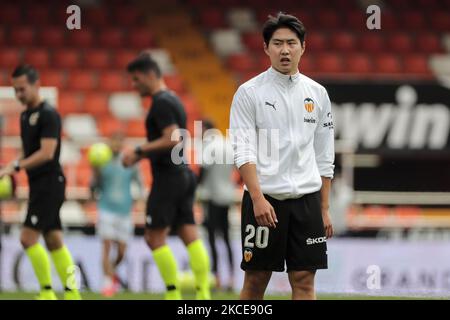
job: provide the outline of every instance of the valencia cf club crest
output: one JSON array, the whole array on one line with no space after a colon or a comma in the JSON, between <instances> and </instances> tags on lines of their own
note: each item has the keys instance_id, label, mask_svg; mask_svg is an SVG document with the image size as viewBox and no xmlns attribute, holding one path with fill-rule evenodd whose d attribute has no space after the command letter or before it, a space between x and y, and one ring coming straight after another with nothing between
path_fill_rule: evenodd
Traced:
<instances>
[{"instance_id":1,"label":"valencia cf club crest","mask_svg":"<svg viewBox=\"0 0 450 320\"><path fill-rule=\"evenodd\" d=\"M30 126L32 126L36 125L39 117L39 113L37 112L33 113L32 113L29 118L29 122Z\"/></svg>"},{"instance_id":2,"label":"valencia cf club crest","mask_svg":"<svg viewBox=\"0 0 450 320\"><path fill-rule=\"evenodd\" d=\"M311 98L308 98L304 99L304 105L306 110L310 113L314 110L314 102Z\"/></svg>"},{"instance_id":3,"label":"valencia cf club crest","mask_svg":"<svg viewBox=\"0 0 450 320\"><path fill-rule=\"evenodd\" d=\"M244 258L245 262L249 262L252 258L253 257L253 253L252 253L251 249L247 248L245 248L244 253Z\"/></svg>"}]
</instances>

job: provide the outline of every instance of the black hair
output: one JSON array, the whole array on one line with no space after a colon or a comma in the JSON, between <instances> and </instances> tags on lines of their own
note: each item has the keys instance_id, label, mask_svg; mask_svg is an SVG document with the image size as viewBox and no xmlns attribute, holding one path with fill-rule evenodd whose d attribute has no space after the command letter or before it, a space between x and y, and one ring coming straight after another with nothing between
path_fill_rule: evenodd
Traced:
<instances>
[{"instance_id":1,"label":"black hair","mask_svg":"<svg viewBox=\"0 0 450 320\"><path fill-rule=\"evenodd\" d=\"M39 74L38 72L33 66L24 64L25 65L20 65L16 67L12 74L12 77L15 78L22 77L20 76L26 75L28 82L32 84L36 83L36 82L39 78Z\"/></svg>"},{"instance_id":2,"label":"black hair","mask_svg":"<svg viewBox=\"0 0 450 320\"><path fill-rule=\"evenodd\" d=\"M205 131L211 129L215 128L215 126L213 122L211 120L207 119L203 119L202 122L203 128L204 126Z\"/></svg>"},{"instance_id":3,"label":"black hair","mask_svg":"<svg viewBox=\"0 0 450 320\"><path fill-rule=\"evenodd\" d=\"M154 71L157 77L160 78L162 73L160 68L156 61L152 58L150 54L146 52L143 52L136 58L127 65L127 71L131 73L136 71L140 72L144 72L146 73L150 71Z\"/></svg>"},{"instance_id":4,"label":"black hair","mask_svg":"<svg viewBox=\"0 0 450 320\"><path fill-rule=\"evenodd\" d=\"M286 14L280 12L276 17L269 15L268 19L265 23L263 27L262 33L266 46L268 46L271 39L275 31L281 28L287 28L293 31L297 35L300 40L302 47L305 39L306 30L302 22L296 17L292 15Z\"/></svg>"}]
</instances>

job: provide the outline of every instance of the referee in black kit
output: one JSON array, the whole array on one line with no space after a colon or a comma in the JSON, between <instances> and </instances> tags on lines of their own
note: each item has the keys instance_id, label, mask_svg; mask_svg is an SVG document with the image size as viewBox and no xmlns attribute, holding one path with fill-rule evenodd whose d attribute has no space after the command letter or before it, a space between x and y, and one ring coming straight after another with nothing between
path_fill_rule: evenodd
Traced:
<instances>
[{"instance_id":1,"label":"referee in black kit","mask_svg":"<svg viewBox=\"0 0 450 320\"><path fill-rule=\"evenodd\" d=\"M178 281L178 271L176 260L172 251L166 243L166 239L171 229L175 230L187 248L190 265L195 277L196 287L196 298L200 300L210 300L209 275L209 258L203 243L198 235L198 229L194 221L193 208L196 183L195 175L185 163L178 164L171 158L172 150L182 139L172 139L177 136L181 138L179 129L186 129L186 114L180 99L172 92L168 90L163 80L160 68L150 55L144 52L128 65L128 71L131 76L134 88L143 96L152 96L152 105L145 122L148 142L124 154L123 162L125 166L129 166L148 156L151 162L153 183L147 206L147 217L145 233L145 239L153 254L153 258L159 270L167 289L165 299L182 299ZM184 151L181 149L181 159Z\"/></svg>"},{"instance_id":2,"label":"referee in black kit","mask_svg":"<svg viewBox=\"0 0 450 320\"><path fill-rule=\"evenodd\" d=\"M61 119L55 108L39 97L39 76L37 70L27 64L16 67L12 75L12 83L17 98L27 109L21 113L20 122L22 149L21 155L16 160L0 170L0 177L18 172L23 169L27 172L29 183L29 200L27 214L21 234L21 242L32 265L41 289L37 299L48 300L55 300L56 296L52 288L50 261L46 251L39 241L40 235L42 234L64 288L64 300L79 300L81 297L76 287L74 274L75 270L70 252L64 244L61 223L59 213L65 198L65 178L59 163L61 140Z\"/></svg>"}]
</instances>

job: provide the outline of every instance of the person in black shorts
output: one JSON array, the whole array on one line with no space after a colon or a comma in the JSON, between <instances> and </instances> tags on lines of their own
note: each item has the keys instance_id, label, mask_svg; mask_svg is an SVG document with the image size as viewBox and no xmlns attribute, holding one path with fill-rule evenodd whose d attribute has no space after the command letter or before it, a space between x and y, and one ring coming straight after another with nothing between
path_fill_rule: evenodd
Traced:
<instances>
[{"instance_id":1,"label":"person in black shorts","mask_svg":"<svg viewBox=\"0 0 450 320\"><path fill-rule=\"evenodd\" d=\"M301 57L305 50L305 27L296 17L281 13L274 17L270 16L263 28L264 51L270 58L272 67L240 86L233 99L230 116L230 136L234 151L234 161L242 176L246 188L242 202L242 258L241 267L245 272L244 284L240 294L240 299L262 299L273 271L284 271L286 266L292 291L292 299L315 299L314 281L316 270L327 268L327 251L326 240L332 236L333 232L329 211L329 193L334 170L334 133L330 100L324 87L299 72L298 68Z\"/></svg>"},{"instance_id":2,"label":"person in black shorts","mask_svg":"<svg viewBox=\"0 0 450 320\"><path fill-rule=\"evenodd\" d=\"M55 108L39 97L39 73L30 65L21 65L16 68L12 75L12 83L17 98L27 109L21 113L20 121L22 148L21 156L0 171L0 177L25 169L29 182L29 198L27 214L21 234L21 242L32 265L41 289L38 299L57 299L52 287L50 265L47 252L39 242L40 235L42 234L64 288L64 298L68 300L81 299L75 283L75 269L70 252L64 244L60 216L60 210L65 198L65 178L59 162L61 139L61 119Z\"/></svg>"},{"instance_id":3,"label":"person in black shorts","mask_svg":"<svg viewBox=\"0 0 450 320\"><path fill-rule=\"evenodd\" d=\"M184 161L181 134L181 130L186 128L186 114L180 99L166 87L159 67L149 54L144 52L128 65L127 69L131 76L134 88L143 96L151 96L153 102L145 122L148 142L124 154L123 165L130 166L144 158L150 158L153 178L153 183L147 204L147 217L145 235L145 240L152 251L155 262L166 285L166 299L181 299L181 295L178 280L178 270L176 260L170 248L166 243L166 239L172 229L176 231L188 250L190 265L196 279L197 299L210 299L209 276L210 271L208 254L204 245L198 234L198 230L194 220L193 208L196 185L196 177Z\"/></svg>"}]
</instances>

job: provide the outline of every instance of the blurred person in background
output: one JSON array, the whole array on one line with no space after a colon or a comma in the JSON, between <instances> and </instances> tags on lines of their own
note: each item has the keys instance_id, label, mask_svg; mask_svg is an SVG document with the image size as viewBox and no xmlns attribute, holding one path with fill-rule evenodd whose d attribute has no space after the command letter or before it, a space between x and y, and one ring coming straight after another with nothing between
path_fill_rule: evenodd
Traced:
<instances>
[{"instance_id":1,"label":"blurred person in background","mask_svg":"<svg viewBox=\"0 0 450 320\"><path fill-rule=\"evenodd\" d=\"M198 228L195 222L193 209L196 186L196 177L184 160L184 147L176 151L177 162L172 157L172 151L177 146L183 146L182 138L179 129L186 129L187 116L183 105L179 98L170 90L166 86L159 66L149 54L144 52L129 64L127 69L131 77L134 88L143 96L152 96L152 105L145 122L147 135L147 142L125 153L123 161L125 166L130 166L145 158L149 158L151 163L153 182L147 205L147 217L144 237L153 254L153 258L159 270L166 287L165 299L182 299L179 283L177 262L173 253L166 240L171 230L176 232L187 248L190 266L194 274L196 285L196 299L211 299L209 275L210 270L208 253L198 233Z\"/></svg>"},{"instance_id":2,"label":"blurred person in background","mask_svg":"<svg viewBox=\"0 0 450 320\"><path fill-rule=\"evenodd\" d=\"M232 290L234 281L233 256L229 233L229 210L231 206L235 204L236 190L237 186L233 181L233 173L235 168L232 162L233 156L233 149L221 132L215 128L214 124L208 120L202 120L202 127L203 150L199 181L199 188L204 205L205 218L204 223L207 229L212 256L212 271L215 276L217 288L222 287L220 274L218 268L218 258L216 240L218 233L222 236L226 247L227 253L229 273L228 283L223 287L228 290ZM231 160L226 162L228 156Z\"/></svg>"},{"instance_id":3,"label":"blurred person in background","mask_svg":"<svg viewBox=\"0 0 450 320\"><path fill-rule=\"evenodd\" d=\"M20 127L22 147L21 155L16 160L0 170L0 177L24 170L27 174L29 183L29 194L28 209L21 233L20 240L30 261L40 286L40 292L36 299L47 300L53 300L57 299L52 287L51 268L46 249L39 243L39 239L42 234L64 289L64 300L77 300L81 299L77 286L75 274L76 270L71 254L64 243L60 214L60 209L65 199L65 192L66 180L59 162L61 143L61 119L56 109L40 97L39 92L40 83L38 71L30 65L20 65L12 72L12 85L15 91L16 97L27 109L20 114Z\"/></svg>"},{"instance_id":4,"label":"blurred person in background","mask_svg":"<svg viewBox=\"0 0 450 320\"><path fill-rule=\"evenodd\" d=\"M98 213L97 228L97 232L102 241L102 256L103 276L104 274L102 293L104 296L111 297L119 290L121 282L116 272L117 268L124 258L128 241L134 232L134 228L132 216L133 199L132 192L132 186L135 182L139 192L139 200L144 198L144 194L141 180L137 166L126 168L122 165L122 157L121 153L124 148L124 135L120 132L116 132L110 137L109 145L112 151L113 155L112 159L105 165L101 167L93 167L93 179L91 183L91 189L92 197L98 197L97 205ZM115 261L111 261L110 255L114 246L116 250Z\"/></svg>"}]
</instances>

